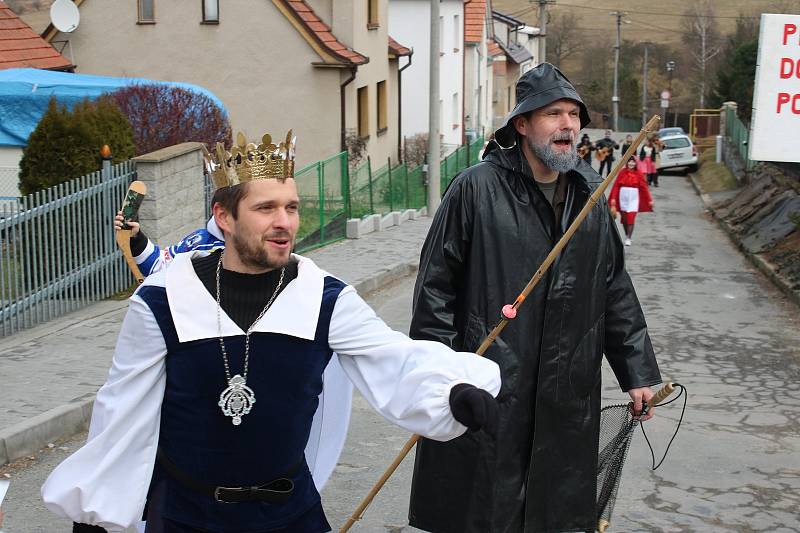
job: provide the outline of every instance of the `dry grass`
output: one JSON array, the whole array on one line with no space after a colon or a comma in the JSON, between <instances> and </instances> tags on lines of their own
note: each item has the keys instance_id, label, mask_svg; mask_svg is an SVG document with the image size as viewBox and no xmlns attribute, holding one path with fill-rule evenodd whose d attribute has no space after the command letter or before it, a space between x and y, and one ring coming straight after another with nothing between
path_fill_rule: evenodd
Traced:
<instances>
[{"instance_id":1,"label":"dry grass","mask_svg":"<svg viewBox=\"0 0 800 533\"><path fill-rule=\"evenodd\" d=\"M703 192L710 193L724 191L734 189L739 186L737 180L724 164L719 164L715 162L715 150L706 150L699 156L699 171L694 175L697 182Z\"/></svg>"}]
</instances>

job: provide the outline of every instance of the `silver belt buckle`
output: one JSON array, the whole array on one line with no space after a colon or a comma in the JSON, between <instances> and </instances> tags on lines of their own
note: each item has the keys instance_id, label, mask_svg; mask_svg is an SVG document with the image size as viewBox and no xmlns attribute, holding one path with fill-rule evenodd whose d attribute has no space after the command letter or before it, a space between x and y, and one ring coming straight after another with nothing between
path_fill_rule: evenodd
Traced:
<instances>
[{"instance_id":1,"label":"silver belt buckle","mask_svg":"<svg viewBox=\"0 0 800 533\"><path fill-rule=\"evenodd\" d=\"M238 502L231 502L220 499L219 490L240 491L248 490L241 487L225 487L217 486L214 491L214 499L218 502L227 504L236 503Z\"/></svg>"}]
</instances>

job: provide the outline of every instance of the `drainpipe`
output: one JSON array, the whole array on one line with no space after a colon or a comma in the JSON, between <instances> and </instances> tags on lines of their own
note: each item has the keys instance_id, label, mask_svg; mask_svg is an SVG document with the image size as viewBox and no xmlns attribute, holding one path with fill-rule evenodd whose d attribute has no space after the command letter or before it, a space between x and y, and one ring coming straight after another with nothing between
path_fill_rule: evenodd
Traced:
<instances>
[{"instance_id":1,"label":"drainpipe","mask_svg":"<svg viewBox=\"0 0 800 533\"><path fill-rule=\"evenodd\" d=\"M464 33L462 28L462 41L461 45L462 61L462 102L461 125L462 137L461 141L462 147L466 143L465 123L465 108L466 96L465 92L466 64L466 44L464 38ZM462 5L462 19L465 18Z\"/></svg>"},{"instance_id":2,"label":"drainpipe","mask_svg":"<svg viewBox=\"0 0 800 533\"><path fill-rule=\"evenodd\" d=\"M413 47L411 53L408 57L408 63L398 70L398 150L397 155L398 161L405 161L404 157L401 156L402 152L402 71L411 66L413 55ZM399 57L398 62L399 64Z\"/></svg>"},{"instance_id":3,"label":"drainpipe","mask_svg":"<svg viewBox=\"0 0 800 533\"><path fill-rule=\"evenodd\" d=\"M346 108L345 87L355 79L357 71L357 67L350 67L351 76L340 85L340 105L341 115L340 119L341 125L341 146L340 151L347 151L346 138Z\"/></svg>"}]
</instances>

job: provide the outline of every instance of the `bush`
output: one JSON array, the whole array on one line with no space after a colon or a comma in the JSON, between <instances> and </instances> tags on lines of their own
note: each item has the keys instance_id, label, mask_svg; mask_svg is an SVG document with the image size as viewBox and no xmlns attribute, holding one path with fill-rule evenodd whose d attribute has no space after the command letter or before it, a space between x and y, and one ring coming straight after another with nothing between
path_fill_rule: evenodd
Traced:
<instances>
[{"instance_id":1,"label":"bush","mask_svg":"<svg viewBox=\"0 0 800 533\"><path fill-rule=\"evenodd\" d=\"M219 106L207 96L182 88L164 85L145 84L129 86L115 91L109 95L127 118L134 131L135 154L140 155L185 142L201 142L212 148L219 141L229 148L232 142L231 127L227 116Z\"/></svg>"},{"instance_id":2,"label":"bush","mask_svg":"<svg viewBox=\"0 0 800 533\"><path fill-rule=\"evenodd\" d=\"M70 180L100 169L102 164L100 150L104 143L111 147L115 162L122 161L133 156L133 133L126 119L111 101L82 102L69 111L65 106L61 106L52 98L44 115L29 138L20 163L19 188L24 196Z\"/></svg>"}]
</instances>

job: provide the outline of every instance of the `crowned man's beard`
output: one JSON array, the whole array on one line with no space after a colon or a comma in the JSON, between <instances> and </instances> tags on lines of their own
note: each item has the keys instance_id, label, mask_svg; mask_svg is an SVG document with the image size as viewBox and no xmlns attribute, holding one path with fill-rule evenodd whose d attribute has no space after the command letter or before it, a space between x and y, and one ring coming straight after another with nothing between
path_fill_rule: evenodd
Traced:
<instances>
[{"instance_id":1,"label":"crowned man's beard","mask_svg":"<svg viewBox=\"0 0 800 533\"><path fill-rule=\"evenodd\" d=\"M288 264L290 257L288 254L286 258L281 257L273 259L269 257L267 250L262 246L252 246L248 241L233 233L228 239L229 243L233 246L237 253L241 262L250 267L265 269L275 269L284 267ZM281 234L272 236L269 238L284 238L289 239L288 235ZM263 244L263 240L259 240L259 245Z\"/></svg>"},{"instance_id":2,"label":"crowned man's beard","mask_svg":"<svg viewBox=\"0 0 800 533\"><path fill-rule=\"evenodd\" d=\"M530 149L543 164L552 170L563 173L574 169L577 165L580 159L575 146L571 135L557 135L550 139L545 144L538 144L533 140L526 137L526 141ZM551 147L551 143L557 140L570 140L571 144L569 150L565 152L560 152L555 150Z\"/></svg>"}]
</instances>

